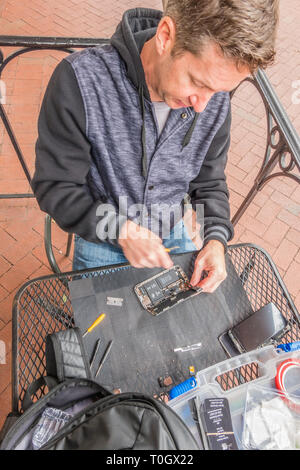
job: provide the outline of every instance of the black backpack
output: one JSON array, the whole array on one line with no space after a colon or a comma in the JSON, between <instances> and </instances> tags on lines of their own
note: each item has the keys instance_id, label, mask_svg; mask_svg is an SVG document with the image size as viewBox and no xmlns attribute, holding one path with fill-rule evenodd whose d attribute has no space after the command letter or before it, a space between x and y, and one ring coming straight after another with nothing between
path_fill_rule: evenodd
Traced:
<instances>
[{"instance_id":1,"label":"black backpack","mask_svg":"<svg viewBox=\"0 0 300 470\"><path fill-rule=\"evenodd\" d=\"M23 450L32 449L32 438L44 410L52 408L70 412L72 416L39 450L200 450L193 436L183 421L170 407L156 399L139 393L128 393L112 394L91 379L89 366L84 353L80 332L75 328L57 333L48 336L46 349L47 365L47 374L51 370L51 375L41 377L28 388L23 404L24 413L17 417L9 417L2 431L2 437L1 450ZM46 385L50 391L33 404L31 398L39 388Z\"/></svg>"}]
</instances>

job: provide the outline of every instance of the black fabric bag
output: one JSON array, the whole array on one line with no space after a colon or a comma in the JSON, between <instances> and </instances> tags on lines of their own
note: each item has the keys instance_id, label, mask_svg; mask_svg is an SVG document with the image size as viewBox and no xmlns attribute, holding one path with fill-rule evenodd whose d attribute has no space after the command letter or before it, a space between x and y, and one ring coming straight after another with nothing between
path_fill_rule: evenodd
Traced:
<instances>
[{"instance_id":1,"label":"black fabric bag","mask_svg":"<svg viewBox=\"0 0 300 470\"><path fill-rule=\"evenodd\" d=\"M56 377L48 375L39 379L28 388L23 404L24 413L17 418L9 419L2 431L2 437L1 450L28 450L33 448L32 439L42 415L47 408L56 409L67 413L72 417L48 441L41 446L39 450L187 450L198 450L199 448L192 434L178 415L167 405L149 396L137 393L122 393L113 395L98 384L90 379L90 373L78 331L72 329L50 335L47 339L47 371L58 372ZM39 388L46 385L50 391L35 403L31 403L31 396L35 394Z\"/></svg>"}]
</instances>

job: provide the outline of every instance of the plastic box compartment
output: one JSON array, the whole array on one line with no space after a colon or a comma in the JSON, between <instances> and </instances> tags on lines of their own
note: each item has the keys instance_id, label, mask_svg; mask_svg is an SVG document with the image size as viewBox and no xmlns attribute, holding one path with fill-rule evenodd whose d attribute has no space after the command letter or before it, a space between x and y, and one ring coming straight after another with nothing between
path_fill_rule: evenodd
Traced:
<instances>
[{"instance_id":1,"label":"plastic box compartment","mask_svg":"<svg viewBox=\"0 0 300 470\"><path fill-rule=\"evenodd\" d=\"M265 387L269 387L275 389L275 378L278 364L289 358L300 358L300 351L290 352L284 352L271 345L240 355L217 364L201 371L196 374L197 386L193 389L169 401L168 404L183 420L190 429L202 449L202 446L197 424L193 417L190 405L190 400L199 397L201 401L207 398L227 398L229 402L234 433L239 449L243 449L242 445L243 417L245 406L248 383L255 383Z\"/></svg>"}]
</instances>

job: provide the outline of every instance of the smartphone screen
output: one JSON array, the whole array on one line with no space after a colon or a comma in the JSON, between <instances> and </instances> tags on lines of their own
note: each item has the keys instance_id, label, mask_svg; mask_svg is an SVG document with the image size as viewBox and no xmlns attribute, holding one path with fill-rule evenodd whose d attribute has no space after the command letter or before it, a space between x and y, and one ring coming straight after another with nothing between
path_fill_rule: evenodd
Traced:
<instances>
[{"instance_id":1,"label":"smartphone screen","mask_svg":"<svg viewBox=\"0 0 300 470\"><path fill-rule=\"evenodd\" d=\"M246 351L250 351L257 348L269 340L282 332L285 328L287 324L286 320L278 309L273 303L269 303L241 322L233 328L232 327L231 333Z\"/></svg>"}]
</instances>

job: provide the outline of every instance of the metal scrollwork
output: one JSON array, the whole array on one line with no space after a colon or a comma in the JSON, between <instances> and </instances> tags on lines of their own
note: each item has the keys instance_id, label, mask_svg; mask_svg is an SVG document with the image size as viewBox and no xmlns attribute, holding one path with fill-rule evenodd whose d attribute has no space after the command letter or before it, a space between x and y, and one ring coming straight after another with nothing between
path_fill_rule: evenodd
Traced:
<instances>
[{"instance_id":1,"label":"metal scrollwork","mask_svg":"<svg viewBox=\"0 0 300 470\"><path fill-rule=\"evenodd\" d=\"M259 70L255 77L249 78L245 80L254 85L260 94L265 108L267 121L267 138L265 154L260 169L248 194L237 211L232 220L234 225L238 222L257 194L270 180L279 177L284 176L300 183L300 176L291 172L297 168L300 173L300 139L274 91L264 72ZM277 165L281 171L274 171Z\"/></svg>"},{"instance_id":2,"label":"metal scrollwork","mask_svg":"<svg viewBox=\"0 0 300 470\"><path fill-rule=\"evenodd\" d=\"M283 152L280 156L279 163L281 170L286 173L287 172L293 171L296 165L290 152Z\"/></svg>"},{"instance_id":3,"label":"metal scrollwork","mask_svg":"<svg viewBox=\"0 0 300 470\"><path fill-rule=\"evenodd\" d=\"M278 127L279 126L274 126L271 131L270 134L270 144L273 149L276 149L280 143L281 139L280 131Z\"/></svg>"}]
</instances>

